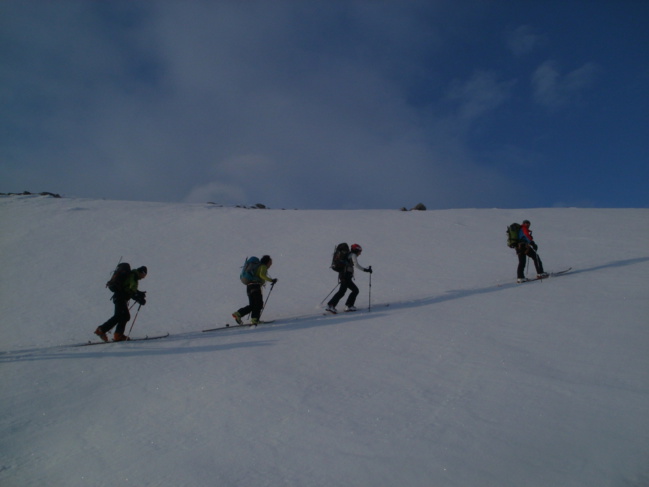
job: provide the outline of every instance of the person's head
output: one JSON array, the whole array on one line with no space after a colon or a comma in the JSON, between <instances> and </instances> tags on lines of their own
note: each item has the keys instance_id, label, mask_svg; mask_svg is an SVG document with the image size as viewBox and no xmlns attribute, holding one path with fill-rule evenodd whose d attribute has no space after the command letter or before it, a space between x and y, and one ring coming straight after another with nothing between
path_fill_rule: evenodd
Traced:
<instances>
[{"instance_id":1,"label":"person's head","mask_svg":"<svg viewBox=\"0 0 649 487\"><path fill-rule=\"evenodd\" d=\"M360 255L362 251L362 247L358 244L353 244L351 247L351 252L357 254L355 255Z\"/></svg>"},{"instance_id":2,"label":"person's head","mask_svg":"<svg viewBox=\"0 0 649 487\"><path fill-rule=\"evenodd\" d=\"M145 278L147 276L148 270L146 266L141 266L136 270L137 272L138 278L141 279Z\"/></svg>"},{"instance_id":3,"label":"person's head","mask_svg":"<svg viewBox=\"0 0 649 487\"><path fill-rule=\"evenodd\" d=\"M522 222L522 226L524 226L528 228L529 228L531 224L529 220L525 220Z\"/></svg>"},{"instance_id":4,"label":"person's head","mask_svg":"<svg viewBox=\"0 0 649 487\"><path fill-rule=\"evenodd\" d=\"M269 255L265 255L260 259L260 263L263 265L264 265L269 268L272 266L272 260L270 256Z\"/></svg>"}]
</instances>

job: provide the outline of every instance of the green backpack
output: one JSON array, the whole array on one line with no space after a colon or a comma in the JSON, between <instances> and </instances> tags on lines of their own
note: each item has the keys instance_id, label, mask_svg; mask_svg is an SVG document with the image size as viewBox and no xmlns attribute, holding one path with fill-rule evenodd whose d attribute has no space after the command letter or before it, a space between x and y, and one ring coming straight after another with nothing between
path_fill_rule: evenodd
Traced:
<instances>
[{"instance_id":1,"label":"green backpack","mask_svg":"<svg viewBox=\"0 0 649 487\"><path fill-rule=\"evenodd\" d=\"M113 272L111 279L106 283L106 286L111 292L116 293L123 291L124 286L125 282L131 271L131 267L129 263L124 262L120 262L117 266Z\"/></svg>"},{"instance_id":2,"label":"green backpack","mask_svg":"<svg viewBox=\"0 0 649 487\"><path fill-rule=\"evenodd\" d=\"M519 233L521 229L521 225L517 223L513 223L508 226L506 231L507 237L507 243L508 247L512 248L516 248L520 241Z\"/></svg>"}]
</instances>

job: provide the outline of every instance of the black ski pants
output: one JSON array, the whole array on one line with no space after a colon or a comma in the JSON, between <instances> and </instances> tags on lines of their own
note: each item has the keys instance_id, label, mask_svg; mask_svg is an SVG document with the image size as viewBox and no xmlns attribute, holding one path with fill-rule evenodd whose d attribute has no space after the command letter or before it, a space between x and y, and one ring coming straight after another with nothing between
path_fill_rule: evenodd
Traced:
<instances>
[{"instance_id":1,"label":"black ski pants","mask_svg":"<svg viewBox=\"0 0 649 487\"><path fill-rule=\"evenodd\" d=\"M119 333L123 334L127 323L130 319L130 314L128 304L129 299L125 296L116 294L112 298L114 305L114 315L98 328L103 332L106 333L112 329L116 325L115 333Z\"/></svg>"},{"instance_id":2,"label":"black ski pants","mask_svg":"<svg viewBox=\"0 0 649 487\"><path fill-rule=\"evenodd\" d=\"M525 279L525 269L527 262L527 256L534 262L535 269L538 275L544 273L542 262L540 258L533 248L528 245L517 248L518 263L517 272L517 278L521 279Z\"/></svg>"},{"instance_id":3,"label":"black ski pants","mask_svg":"<svg viewBox=\"0 0 649 487\"><path fill-rule=\"evenodd\" d=\"M237 312L243 317L250 313L251 315L251 319L259 319L260 317L263 306L263 297L261 284L257 283L247 284L247 294L249 302L247 306L240 308Z\"/></svg>"},{"instance_id":4,"label":"black ski pants","mask_svg":"<svg viewBox=\"0 0 649 487\"><path fill-rule=\"evenodd\" d=\"M341 273L339 277L340 287L338 291L332 298L328 303L329 306L336 307L338 303L343 297L347 291L347 290L351 290L351 292L347 298L345 305L349 307L350 306L354 306L357 297L359 293L359 289L358 288L353 281L353 273Z\"/></svg>"}]
</instances>

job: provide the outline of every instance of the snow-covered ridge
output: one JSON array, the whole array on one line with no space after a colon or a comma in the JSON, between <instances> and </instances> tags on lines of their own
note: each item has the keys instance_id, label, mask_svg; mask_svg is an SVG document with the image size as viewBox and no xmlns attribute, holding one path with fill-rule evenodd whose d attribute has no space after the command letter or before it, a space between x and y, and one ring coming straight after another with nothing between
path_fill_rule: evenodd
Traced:
<instances>
[{"instance_id":1,"label":"snow-covered ridge","mask_svg":"<svg viewBox=\"0 0 649 487\"><path fill-rule=\"evenodd\" d=\"M456 210L408 212L380 210L332 211L252 211L214 206L17 196L0 198L0 257L4 276L0 283L2 394L0 405L0 485L120 485L243 485L574 486L647 485L649 449L648 271L649 209L604 209ZM150 270L140 287L147 291L147 305L140 310L133 335L171 334L162 340L77 348L61 347L95 338L91 332L111 315L110 293L103 287L119 258ZM230 314L247 300L237 276L246 255L272 255L271 275L278 279L263 316L278 322L258 329L204 333L200 330L231 321ZM373 266L374 273L357 275L360 309L374 302L372 312L324 318L318 305L336 284L336 275L327 267L335 244L344 241L363 245L360 263ZM570 274L545 281L515 286L516 256L505 244L507 224L529 218L547 270L574 266ZM306 318L281 323L288 315Z\"/></svg>"}]
</instances>

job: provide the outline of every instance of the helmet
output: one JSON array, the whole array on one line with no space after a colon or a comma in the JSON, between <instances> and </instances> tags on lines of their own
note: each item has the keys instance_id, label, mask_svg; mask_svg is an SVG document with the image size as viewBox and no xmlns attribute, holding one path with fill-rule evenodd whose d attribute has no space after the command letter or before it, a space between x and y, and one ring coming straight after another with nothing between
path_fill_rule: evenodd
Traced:
<instances>
[{"instance_id":1,"label":"helmet","mask_svg":"<svg viewBox=\"0 0 649 487\"><path fill-rule=\"evenodd\" d=\"M531 224L529 220L524 220L522 223L522 225L530 226Z\"/></svg>"},{"instance_id":2,"label":"helmet","mask_svg":"<svg viewBox=\"0 0 649 487\"><path fill-rule=\"evenodd\" d=\"M353 244L351 247L351 252L358 254L362 252L362 248L361 246L357 244Z\"/></svg>"}]
</instances>

